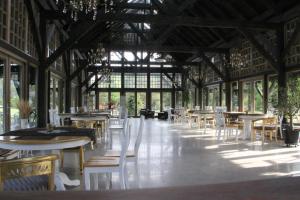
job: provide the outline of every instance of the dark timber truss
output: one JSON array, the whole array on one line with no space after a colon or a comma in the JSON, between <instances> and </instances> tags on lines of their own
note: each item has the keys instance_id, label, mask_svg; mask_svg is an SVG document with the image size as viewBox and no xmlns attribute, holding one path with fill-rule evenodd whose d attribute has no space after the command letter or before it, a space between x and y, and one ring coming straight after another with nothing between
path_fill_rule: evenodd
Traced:
<instances>
[{"instance_id":1,"label":"dark timber truss","mask_svg":"<svg viewBox=\"0 0 300 200\"><path fill-rule=\"evenodd\" d=\"M39 66L38 71L38 126L45 126L47 121L45 114L47 110L47 100L45 96L47 89L47 72L49 68L58 58L62 56L66 79L65 84L66 89L65 100L66 112L70 105L70 89L72 80L77 79L81 88L91 89L92 87L88 85L89 81L97 72L95 68L87 66L86 53L101 41L109 51L134 51L136 62L130 62L123 59L119 64L133 66L132 69L113 69L117 71L143 71L137 66L145 64L151 66L150 57L153 53L170 54L173 59L169 63L173 65L174 69L166 69L161 73L172 73L182 71L183 66L199 66L199 63L204 63L216 73L226 84L226 89L231 78L226 65L221 69L212 62L210 58L217 54L225 55L228 61L229 49L234 46L234 40L238 37L246 38L268 62L272 68L273 72L279 74L278 79L280 86L285 86L286 78L286 68L283 60L300 30L299 22L288 44L284 47L283 23L292 18L298 17L300 12L300 5L299 0L239 0L234 1L210 0L167 0L162 3L158 0L151 0L150 4L143 0L131 3L126 0L114 0L109 13L105 14L100 8L96 22L80 15L77 22L72 21L69 17L61 12L62 8L56 5L54 0L24 0L26 5L38 55ZM276 35L276 54L272 54L264 46L264 42L257 39L256 34L266 34L274 31ZM61 45L48 57L46 52L53 27L59 29ZM71 74L71 51L75 51L76 63L76 69ZM204 87L201 81L188 77L196 87ZM137 57L136 52L147 52L146 58L141 59ZM136 38L133 43L123 38L133 34ZM21 57L27 58L29 57L8 46ZM228 88L226 97L226 101L230 101ZM84 73L86 78L80 77ZM87 74L93 72L91 76Z\"/></svg>"}]
</instances>

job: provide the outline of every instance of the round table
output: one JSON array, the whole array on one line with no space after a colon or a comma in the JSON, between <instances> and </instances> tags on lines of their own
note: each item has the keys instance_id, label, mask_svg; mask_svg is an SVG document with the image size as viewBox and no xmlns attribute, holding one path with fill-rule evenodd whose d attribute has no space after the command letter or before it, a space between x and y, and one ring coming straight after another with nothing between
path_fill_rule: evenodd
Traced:
<instances>
[{"instance_id":1,"label":"round table","mask_svg":"<svg viewBox=\"0 0 300 200\"><path fill-rule=\"evenodd\" d=\"M16 136L0 136L0 148L12 150L23 150L27 151L34 150L51 150L54 154L59 154L58 150L70 148L80 147L85 145L91 142L90 138L86 137L78 136L58 136L51 139L42 139L42 137L38 137L34 138L29 136L27 140L25 135L20 137ZM81 185L79 180L70 180L66 174L59 171L59 161L56 161L56 170L55 180L56 190L61 191L66 190L64 185L77 186Z\"/></svg>"}]
</instances>

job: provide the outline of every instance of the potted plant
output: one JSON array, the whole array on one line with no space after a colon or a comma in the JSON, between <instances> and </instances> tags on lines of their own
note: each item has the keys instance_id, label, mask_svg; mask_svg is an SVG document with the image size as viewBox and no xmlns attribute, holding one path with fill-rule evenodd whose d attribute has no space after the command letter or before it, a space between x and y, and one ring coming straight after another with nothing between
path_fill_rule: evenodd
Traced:
<instances>
[{"instance_id":1,"label":"potted plant","mask_svg":"<svg viewBox=\"0 0 300 200\"><path fill-rule=\"evenodd\" d=\"M21 99L17 104L17 108L19 109L19 112L21 125L22 130L24 128L28 128L28 120L30 115L32 111L32 110L31 106L30 106L28 101L26 100Z\"/></svg>"},{"instance_id":2,"label":"potted plant","mask_svg":"<svg viewBox=\"0 0 300 200\"><path fill-rule=\"evenodd\" d=\"M281 121L281 130L285 138L285 142L289 147L291 144L296 145L298 144L299 133L299 129L294 129L293 124L293 119L298 113L300 109L300 81L297 77L291 76L293 77L290 77L287 83L287 87L285 88L279 88L279 94L278 98L274 97L270 99L273 99L272 105L277 109Z\"/></svg>"}]
</instances>

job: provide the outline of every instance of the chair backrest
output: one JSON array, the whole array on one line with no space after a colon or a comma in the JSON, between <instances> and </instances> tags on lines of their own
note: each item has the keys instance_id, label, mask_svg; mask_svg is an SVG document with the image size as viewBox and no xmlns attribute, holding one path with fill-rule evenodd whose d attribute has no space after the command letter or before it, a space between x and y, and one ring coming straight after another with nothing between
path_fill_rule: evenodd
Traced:
<instances>
[{"instance_id":1,"label":"chair backrest","mask_svg":"<svg viewBox=\"0 0 300 200\"><path fill-rule=\"evenodd\" d=\"M53 190L54 188L55 165L55 161L58 159L58 155L49 155L47 156L42 156L27 158L18 159L6 160L0 162L0 191L7 190L39 190L42 185L31 183L33 184L28 184L29 180L26 177L32 177L45 175L48 176L48 181L47 185L48 190ZM6 182L13 181L21 180L26 178L26 181L21 182L16 182L16 184L9 184L13 187L8 189L5 185ZM34 185L39 188L33 188ZM32 179L33 181L37 179Z\"/></svg>"},{"instance_id":2,"label":"chair backrest","mask_svg":"<svg viewBox=\"0 0 300 200\"><path fill-rule=\"evenodd\" d=\"M139 129L138 127L138 132L134 148L134 153L136 157L138 154L139 148L141 143L143 130L145 118L145 116L141 116L140 118Z\"/></svg>"},{"instance_id":3,"label":"chair backrest","mask_svg":"<svg viewBox=\"0 0 300 200\"><path fill-rule=\"evenodd\" d=\"M215 122L217 127L220 127L225 125L225 123L224 110L222 109L217 109L216 107L215 112Z\"/></svg>"},{"instance_id":4,"label":"chair backrest","mask_svg":"<svg viewBox=\"0 0 300 200\"><path fill-rule=\"evenodd\" d=\"M127 118L125 118L123 124L124 127L122 133L120 137L121 137L121 151L120 155L119 164L121 167L125 167L126 155L130 141L131 131L131 120Z\"/></svg>"},{"instance_id":5,"label":"chair backrest","mask_svg":"<svg viewBox=\"0 0 300 200\"><path fill-rule=\"evenodd\" d=\"M275 117L268 117L263 119L262 122L263 120L263 125L277 125L277 117L273 116Z\"/></svg>"}]
</instances>

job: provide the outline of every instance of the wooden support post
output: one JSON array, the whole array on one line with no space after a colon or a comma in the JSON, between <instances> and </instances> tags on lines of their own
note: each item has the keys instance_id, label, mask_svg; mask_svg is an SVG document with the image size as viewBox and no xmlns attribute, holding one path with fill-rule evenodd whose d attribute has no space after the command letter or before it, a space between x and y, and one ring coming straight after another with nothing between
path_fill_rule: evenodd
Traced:
<instances>
[{"instance_id":1,"label":"wooden support post","mask_svg":"<svg viewBox=\"0 0 300 200\"><path fill-rule=\"evenodd\" d=\"M264 75L263 84L263 101L264 109L264 113L267 113L268 107L268 75Z\"/></svg>"},{"instance_id":2,"label":"wooden support post","mask_svg":"<svg viewBox=\"0 0 300 200\"><path fill-rule=\"evenodd\" d=\"M81 96L82 92L82 87L78 85L77 88L77 106L80 107L82 106L82 94ZM80 72L80 75L78 77L78 82L81 83L82 81L82 77Z\"/></svg>"},{"instance_id":3,"label":"wooden support post","mask_svg":"<svg viewBox=\"0 0 300 200\"><path fill-rule=\"evenodd\" d=\"M222 97L223 99L222 94L222 84L224 83L220 83L219 86L219 106L222 106L222 99L223 101Z\"/></svg>"},{"instance_id":4,"label":"wooden support post","mask_svg":"<svg viewBox=\"0 0 300 200\"><path fill-rule=\"evenodd\" d=\"M44 18L40 18L39 30L41 38L41 43L42 49L41 47L41 52L39 52L39 60L40 64L38 68L38 76L37 80L38 84L37 95L38 96L37 103L37 126L40 127L46 127L47 122L48 118L48 88L48 72L46 66L45 68L47 56L47 47L46 40L47 36L46 29L46 22Z\"/></svg>"},{"instance_id":5,"label":"wooden support post","mask_svg":"<svg viewBox=\"0 0 300 200\"><path fill-rule=\"evenodd\" d=\"M71 89L72 91L71 84L71 80L68 78L65 81L65 99L64 97L65 103L65 112L68 113L70 112L71 102ZM70 76L71 60L71 54L70 50L67 50L63 55L63 64L65 68L66 77L71 77Z\"/></svg>"},{"instance_id":6,"label":"wooden support post","mask_svg":"<svg viewBox=\"0 0 300 200\"><path fill-rule=\"evenodd\" d=\"M227 111L231 111L231 83L229 82L225 82L226 97L226 103Z\"/></svg>"}]
</instances>

